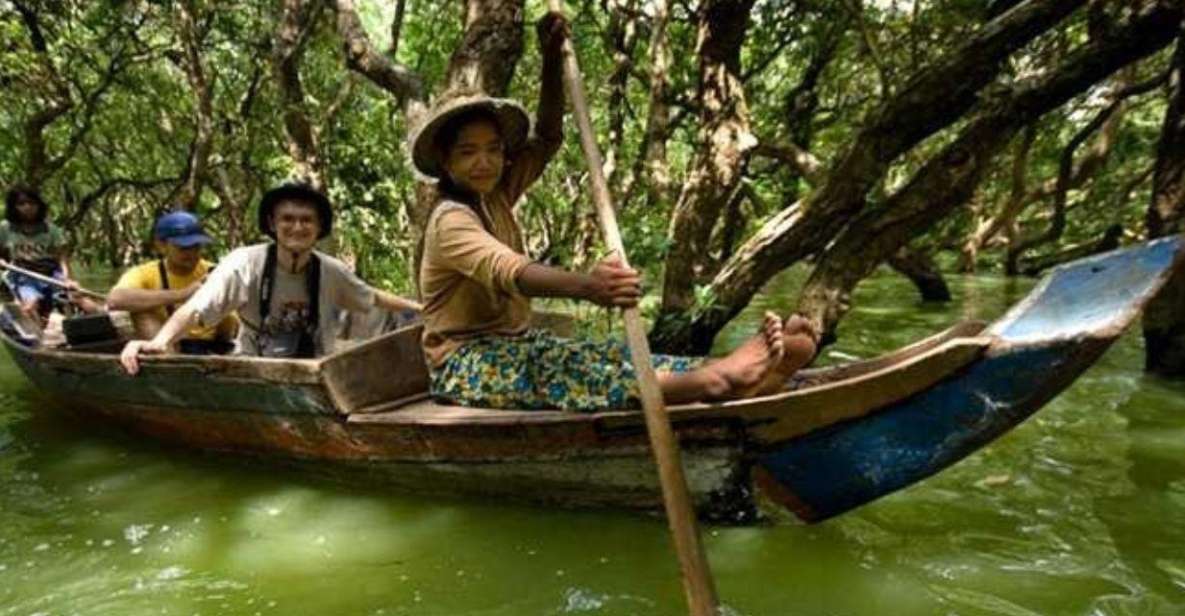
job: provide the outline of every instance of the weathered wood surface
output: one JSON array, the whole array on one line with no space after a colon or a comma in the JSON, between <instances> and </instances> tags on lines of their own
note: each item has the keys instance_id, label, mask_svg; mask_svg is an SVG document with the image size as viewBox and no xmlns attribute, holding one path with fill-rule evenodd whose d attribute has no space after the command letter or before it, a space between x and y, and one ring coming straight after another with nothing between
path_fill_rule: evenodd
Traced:
<instances>
[{"instance_id":1,"label":"weathered wood surface","mask_svg":"<svg viewBox=\"0 0 1185 616\"><path fill-rule=\"evenodd\" d=\"M578 421L554 422L549 425L518 425L490 431L479 425L396 424L349 424L337 413L268 413L210 408L106 403L95 398L70 397L60 399L60 407L75 416L123 427L138 434L204 452L257 458L298 467L299 473L348 482L390 486L417 493L487 497L578 507L601 506L654 510L661 506L660 488L644 432L606 433L599 429L594 416L580 416ZM750 520L755 514L751 500L747 500L739 435L720 425L703 425L681 430L690 487L697 510L711 519L732 522Z\"/></svg>"},{"instance_id":2,"label":"weathered wood surface","mask_svg":"<svg viewBox=\"0 0 1185 616\"><path fill-rule=\"evenodd\" d=\"M319 363L319 372L329 395L340 412L347 415L368 407L395 400L404 400L428 391L429 377L421 349L422 324L402 328L322 359Z\"/></svg>"},{"instance_id":3,"label":"weathered wood surface","mask_svg":"<svg viewBox=\"0 0 1185 616\"><path fill-rule=\"evenodd\" d=\"M171 375L193 374L261 381L271 383L278 382L292 384L320 384L316 361L235 356L207 356L161 355L144 357L140 363L145 371ZM44 348L38 348L35 353L39 362L57 366L67 366L76 370L101 374L123 374L116 355L105 353L90 353Z\"/></svg>"},{"instance_id":4,"label":"weathered wood surface","mask_svg":"<svg viewBox=\"0 0 1185 616\"><path fill-rule=\"evenodd\" d=\"M336 414L335 408L324 392L313 361L271 360L225 357L166 356L150 358L143 363L141 373L133 378L125 374L114 355L44 350L32 351L13 342L5 335L4 340L14 360L26 375L40 388L72 404L78 401L120 409L127 405L160 406L181 409L206 409L222 411L242 411L258 414ZM201 414L193 417L196 429L200 428Z\"/></svg>"}]
</instances>

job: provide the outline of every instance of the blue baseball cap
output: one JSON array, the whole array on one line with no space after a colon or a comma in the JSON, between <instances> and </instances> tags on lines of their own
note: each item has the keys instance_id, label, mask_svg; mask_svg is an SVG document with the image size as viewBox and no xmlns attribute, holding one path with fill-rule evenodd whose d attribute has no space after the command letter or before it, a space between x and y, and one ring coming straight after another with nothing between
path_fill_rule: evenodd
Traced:
<instances>
[{"instance_id":1,"label":"blue baseball cap","mask_svg":"<svg viewBox=\"0 0 1185 616\"><path fill-rule=\"evenodd\" d=\"M212 239L204 233L200 222L197 217L188 212L180 211L165 214L158 219L154 228L154 235L158 240L167 242L182 248L188 248L211 243Z\"/></svg>"}]
</instances>

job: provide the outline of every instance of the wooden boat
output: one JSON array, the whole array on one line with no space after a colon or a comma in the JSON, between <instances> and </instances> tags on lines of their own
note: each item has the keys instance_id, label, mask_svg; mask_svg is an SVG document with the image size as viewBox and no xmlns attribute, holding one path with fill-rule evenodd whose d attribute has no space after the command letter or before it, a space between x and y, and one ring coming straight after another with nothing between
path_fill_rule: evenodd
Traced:
<instances>
[{"instance_id":1,"label":"wooden boat","mask_svg":"<svg viewBox=\"0 0 1185 616\"><path fill-rule=\"evenodd\" d=\"M423 492L520 499L571 506L660 507L661 499L641 413L630 410L580 414L558 411L507 411L461 408L438 403L426 397L427 378L419 348L419 327L413 325L320 360L169 356L144 360L140 376L125 376L113 354L20 345L7 331L2 339L17 364L35 384L71 410L113 421L145 434L202 450L308 463L301 467ZM1053 271L1025 300L992 325L966 323L879 358L798 373L783 393L749 400L672 407L669 412L679 438L695 505L704 519L742 523L755 521L774 504L811 523L838 514L939 472L1015 426L1063 390L1121 334L1182 258L1182 240L1171 238L1076 262Z\"/></svg>"}]
</instances>

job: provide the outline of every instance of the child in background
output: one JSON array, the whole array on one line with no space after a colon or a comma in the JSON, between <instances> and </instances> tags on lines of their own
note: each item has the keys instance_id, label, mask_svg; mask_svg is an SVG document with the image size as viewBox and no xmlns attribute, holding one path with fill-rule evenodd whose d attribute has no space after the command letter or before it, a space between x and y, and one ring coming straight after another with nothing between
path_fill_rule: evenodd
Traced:
<instances>
[{"instance_id":1,"label":"child in background","mask_svg":"<svg viewBox=\"0 0 1185 616\"><path fill-rule=\"evenodd\" d=\"M0 256L14 265L62 281L66 290L78 290L78 284L70 278L67 238L63 230L48 220L48 207L37 191L28 187L18 186L7 191L5 206L5 220L0 223ZM10 270L3 278L25 314L40 318L47 316L53 306L53 297L57 289L54 285Z\"/></svg>"}]
</instances>

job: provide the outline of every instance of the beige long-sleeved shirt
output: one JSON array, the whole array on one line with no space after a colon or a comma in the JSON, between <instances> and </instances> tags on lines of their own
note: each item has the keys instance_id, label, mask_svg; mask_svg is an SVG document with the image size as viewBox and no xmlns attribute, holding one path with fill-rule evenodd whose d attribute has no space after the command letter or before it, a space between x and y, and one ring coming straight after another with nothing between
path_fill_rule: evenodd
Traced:
<instances>
[{"instance_id":1,"label":"beige long-sleeved shirt","mask_svg":"<svg viewBox=\"0 0 1185 616\"><path fill-rule=\"evenodd\" d=\"M508 156L508 165L499 186L480 203L491 226L487 229L478 213L469 205L447 200L438 203L425 229L424 250L420 272L421 295L425 305L423 346L428 362L435 367L442 365L450 354L470 339L487 335L518 336L528 330L530 315L530 299L519 291L515 280L531 260L525 253L522 234L513 212L513 206L540 174L561 143L559 131L554 129L549 136L533 136L522 149Z\"/></svg>"}]
</instances>

